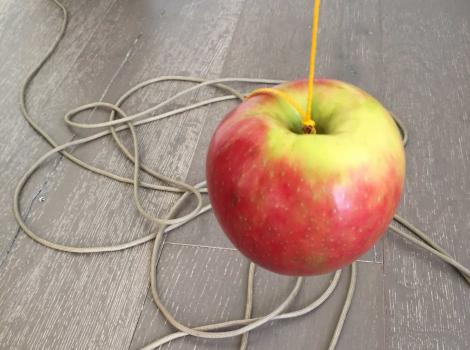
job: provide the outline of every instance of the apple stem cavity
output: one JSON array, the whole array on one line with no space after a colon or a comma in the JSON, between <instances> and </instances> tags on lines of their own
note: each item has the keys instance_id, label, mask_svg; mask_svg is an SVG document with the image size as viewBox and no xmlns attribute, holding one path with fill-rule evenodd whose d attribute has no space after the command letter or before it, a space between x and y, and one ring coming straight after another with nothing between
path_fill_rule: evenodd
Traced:
<instances>
[{"instance_id":1,"label":"apple stem cavity","mask_svg":"<svg viewBox=\"0 0 470 350\"><path fill-rule=\"evenodd\" d=\"M278 89L272 88L261 88L253 91L245 97L245 101L246 100L255 96L262 95L268 95L279 99L284 101L296 111L301 118L303 125L303 132L306 134L316 134L315 122L311 117L300 105L294 98L285 92Z\"/></svg>"}]
</instances>

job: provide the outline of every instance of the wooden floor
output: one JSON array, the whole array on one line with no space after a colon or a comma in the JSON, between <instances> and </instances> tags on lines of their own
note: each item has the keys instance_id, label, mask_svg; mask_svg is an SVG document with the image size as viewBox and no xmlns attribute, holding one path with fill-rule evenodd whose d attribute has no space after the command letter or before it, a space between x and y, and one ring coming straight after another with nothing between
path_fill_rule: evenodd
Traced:
<instances>
[{"instance_id":1,"label":"wooden floor","mask_svg":"<svg viewBox=\"0 0 470 350\"><path fill-rule=\"evenodd\" d=\"M465 265L470 266L470 6L469 0L329 0L322 3L319 40L318 75L348 81L368 90L404 121L410 131L406 189L399 212L420 227ZM148 266L150 244L122 252L88 256L59 253L34 243L20 230L13 217L11 206L13 189L23 172L50 148L25 123L17 105L21 81L44 54L58 32L61 20L60 13L50 2L34 0L0 0L0 102L2 126L0 130L0 284L0 349L136 349L172 330L157 311L149 295ZM311 0L171 0L64 0L71 16L68 31L58 50L34 82L28 101L36 121L62 144L77 135L63 124L63 114L71 108L98 99L113 101L136 82L161 75L178 74L210 78L235 76L292 79L306 77L311 15ZM470 289L450 267L390 233L359 262L358 288L337 349L470 349ZM137 215L131 200L131 188L88 173L57 156L36 172L26 190L21 204L28 222L34 229L53 240L74 244L106 244L148 234L154 227ZM164 301L179 319L191 325L242 317L247 262L224 237L211 213L169 235L162 254L160 282ZM178 176L192 183L203 179L206 147L216 124L233 105L227 104L201 110L138 130L144 161L166 174ZM250 333L249 349L326 349L344 297L348 277L344 275L336 294L316 312L299 319L271 324ZM293 285L293 280L260 270L256 276L254 313L261 315L279 303ZM131 166L107 139L74 150L81 159L121 174L131 175ZM204 341L189 337L169 343L164 349L236 349L240 340ZM182 87L174 83L140 93L126 108L136 110L156 102ZM325 287L330 276L309 279L296 305L304 305ZM144 193L145 201L150 209L164 214L175 197Z\"/></svg>"}]
</instances>

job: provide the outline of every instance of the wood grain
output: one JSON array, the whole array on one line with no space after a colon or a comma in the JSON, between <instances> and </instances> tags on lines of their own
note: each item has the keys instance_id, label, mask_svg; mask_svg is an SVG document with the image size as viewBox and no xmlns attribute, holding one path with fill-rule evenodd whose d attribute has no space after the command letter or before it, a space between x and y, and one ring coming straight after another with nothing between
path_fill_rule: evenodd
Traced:
<instances>
[{"instance_id":1,"label":"wood grain","mask_svg":"<svg viewBox=\"0 0 470 350\"><path fill-rule=\"evenodd\" d=\"M403 118L410 131L410 141L407 151L408 164L406 190L400 213L422 229L466 266L470 265L469 222L470 192L469 174L470 164L470 127L468 116L470 57L470 3L466 1L405 1L383 2L382 12L384 40L384 101L399 115ZM470 327L470 307L469 288L455 272L437 259L390 234L386 241L385 257L386 325L386 349L470 349L470 338L467 331Z\"/></svg>"},{"instance_id":2,"label":"wood grain","mask_svg":"<svg viewBox=\"0 0 470 350\"><path fill-rule=\"evenodd\" d=\"M309 1L305 1L302 6L288 6L285 1L265 1L245 4L223 70L223 76L271 77L281 79L306 77L310 30L302 30L310 25ZM378 1L362 1L354 4L347 1L330 1L323 5L320 23L319 50L319 75L340 79L363 85L375 94L380 90L378 77L380 66L381 32ZM358 349L384 348L383 285L381 270L382 247L380 243L362 258L373 263L361 269L360 283L364 283L356 296L353 318L347 322L344 338L337 348ZM344 297L346 284L342 283L338 295L328 302L329 307L322 307L319 314L293 321L266 327L250 336L250 349L285 349L326 348ZM196 249L212 247L226 248L229 255L234 254L233 247L222 232L214 216L210 213L170 234L167 239L168 243L189 245ZM287 293L287 278L262 273L257 285L255 300L255 310L257 314L265 313L274 307ZM152 325L162 323L156 314L149 294L137 327L131 348L137 348L169 332L161 333ZM192 183L204 176L206 150L213 131L222 116L207 118L196 151L188 178ZM208 342L189 338L171 345L176 349L205 348L219 347L218 342ZM208 289L216 299L221 292L217 286L214 293L205 278L183 288ZM309 293L316 294L321 286L314 278L309 284L300 302L310 300ZM187 270L194 266L194 258L187 258L187 262L180 262ZM236 348L238 342L223 343L222 348ZM189 312L182 317L183 321L193 320L194 313ZM222 310L216 311L209 312L222 320ZM242 309L227 308L236 314ZM368 320L358 327L361 317ZM244 296L243 291L238 291L238 299ZM182 300L177 304L182 307L187 304ZM351 73L352 65L356 73ZM243 270L244 279L247 272ZM324 62L332 62L329 66Z\"/></svg>"},{"instance_id":3,"label":"wood grain","mask_svg":"<svg viewBox=\"0 0 470 350\"><path fill-rule=\"evenodd\" d=\"M15 185L32 162L49 149L45 142L33 132L21 116L18 104L21 84L29 71L35 66L44 55L58 32L60 24L60 13L53 4L47 1L25 1L20 4L16 1L5 0L0 3L0 75L0 107L5 113L5 122L0 130L0 165L2 170L0 200L4 205L0 209L0 221L2 225L2 233L0 237L0 266L3 262L19 233L17 224L13 217L10 203ZM69 30L59 47L57 53L45 67L31 86L31 98L27 101L40 125L50 132L55 132L60 142L70 138L70 132L63 127L60 121L61 115L54 114L57 107L63 101L63 110L79 96L78 90L62 83L68 76L72 82L79 75L73 69L74 63L91 39L97 27L103 20L114 0L95 1L91 0L78 0L66 4L70 14ZM25 213L30 209L30 204L39 197L38 186L46 181L48 170L41 171L34 188L24 197L23 206ZM81 101L85 102L93 95L89 95ZM92 86L87 90L96 93ZM55 119L54 123L51 114Z\"/></svg>"},{"instance_id":4,"label":"wood grain","mask_svg":"<svg viewBox=\"0 0 470 350\"><path fill-rule=\"evenodd\" d=\"M121 253L86 256L59 253L39 246L21 234L10 251L0 272L0 309L2 315L9 315L0 319L0 347L57 349L70 348L126 348L129 344L145 298L148 279L148 245ZM103 98L113 100L127 88L144 79L183 70L188 74L212 77L219 75L227 48L241 8L241 2L234 1L222 4L213 0L199 2L167 1L116 2L72 67L58 89L62 92L51 97L54 103L41 123L52 126L47 130L57 133L62 128L64 139L72 137L72 133L60 125L63 114L66 110L79 104ZM60 159L45 165L45 175L38 173L26 190L25 198L29 198L40 190L45 202L34 201L26 221L36 230L52 239L71 244L91 244L110 243L148 234L152 226L137 216L132 203L130 188L87 173ZM164 173L183 178L188 170L204 117L201 111L138 131L144 141L141 145L144 161ZM111 145L111 141L105 140L79 149L74 153L83 159L115 171L130 174L129 163ZM175 90L170 84L164 92L153 91L151 100L142 93L126 106L129 110L143 107L145 101L155 102ZM147 194L150 210L166 210L174 197ZM213 16L208 10L217 8L220 16ZM167 157L171 149L172 158Z\"/></svg>"},{"instance_id":5,"label":"wood grain","mask_svg":"<svg viewBox=\"0 0 470 350\"><path fill-rule=\"evenodd\" d=\"M160 266L157 279L160 289L162 300L179 321L191 326L196 326L209 323L220 322L230 319L238 319L243 317L248 261L238 251L220 248L192 246L188 246L172 243L165 243L160 260ZM173 332L172 328L158 311L149 294L144 304L140 318L129 349L138 349L157 339ZM189 337L182 340L176 340L162 347L164 349L175 349L204 348L217 349L236 348L239 342L238 338L218 340L206 340Z\"/></svg>"},{"instance_id":6,"label":"wood grain","mask_svg":"<svg viewBox=\"0 0 470 350\"><path fill-rule=\"evenodd\" d=\"M470 3L466 0L396 0L330 0L322 3L317 64L317 75L349 81L369 91L406 122L411 137L408 149L407 185L400 212L419 226L466 265L470 266L469 222L470 192L469 175L470 153L468 102L470 98ZM6 112L0 134L1 193L0 226L0 349L135 349L173 331L155 308L148 292L149 245L119 253L84 256L54 252L32 242L18 229L9 205L15 183L28 166L49 148L20 117L17 101L21 80L46 51L60 25L60 13L48 1L5 1L0 2L0 106ZM28 102L36 120L61 143L83 135L65 127L61 118L68 109L96 100L115 101L125 90L150 77L173 74L193 75L211 78L222 76L270 77L289 80L306 77L311 15L311 0L244 1L190 0L163 1L68 0L64 2L70 13L70 25L60 48L34 82ZM467 287L451 268L390 233L361 259L357 291L337 349L470 349L470 300ZM23 196L22 207L31 226L46 237L69 244L109 244L146 235L156 227L139 217L131 201L131 188L85 172L57 156L35 173ZM162 251L160 277L163 300L182 322L193 325L242 317L248 262L236 251L222 233L213 215L208 213L169 235ZM196 183L204 178L205 153L214 128L235 103L209 107L138 130L143 162L165 174ZM253 332L249 338L249 349L325 349L342 304L349 273L345 273L335 294L315 313L296 320L276 322ZM292 285L293 280L258 269L256 275L254 313L261 316L280 302ZM74 150L74 154L96 165L129 177L132 167L107 138ZM141 110L182 88L180 84L168 83L140 92L124 106L126 112ZM190 337L170 343L165 349L236 349L240 339L208 341ZM176 197L142 190L144 205L154 213L164 214ZM329 276L308 279L294 307L310 301L326 286ZM105 113L93 112L77 117L81 120L105 120ZM190 95L191 101L213 95L210 90ZM123 135L126 145L130 145L129 135Z\"/></svg>"},{"instance_id":7,"label":"wood grain","mask_svg":"<svg viewBox=\"0 0 470 350\"><path fill-rule=\"evenodd\" d=\"M163 301L177 318L192 326L239 318L243 315L246 279L248 264L247 260L237 251L225 248L201 247L185 246L178 243L166 243L160 261L161 266L159 282ZM313 313L297 319L270 322L260 329L249 333L249 349L297 349L314 348L323 349L327 347L335 324L339 315L349 281L349 271L345 270L337 290L328 301ZM370 293L371 289L382 291L382 264L359 263L359 282L350 316L347 320L344 332L337 349L383 349L383 293ZM287 296L294 283L294 278L282 276L258 268L255 276L254 315L263 315L271 311ZM167 324L154 305L152 299L148 297L131 345L131 349L137 349L173 331ZM208 340L186 337L165 345L161 349L238 349L239 339ZM332 275L307 278L297 299L290 309L298 309L313 301L327 286Z\"/></svg>"}]
</instances>

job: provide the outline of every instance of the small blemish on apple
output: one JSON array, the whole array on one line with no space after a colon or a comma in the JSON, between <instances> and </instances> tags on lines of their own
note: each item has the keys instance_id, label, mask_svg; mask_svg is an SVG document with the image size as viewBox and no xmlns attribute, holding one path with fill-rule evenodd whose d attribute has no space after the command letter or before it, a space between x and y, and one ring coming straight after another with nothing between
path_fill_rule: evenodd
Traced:
<instances>
[{"instance_id":1,"label":"small blemish on apple","mask_svg":"<svg viewBox=\"0 0 470 350\"><path fill-rule=\"evenodd\" d=\"M232 193L231 196L231 201L233 206L235 206L239 203L237 202L239 201L237 196L236 193Z\"/></svg>"}]
</instances>

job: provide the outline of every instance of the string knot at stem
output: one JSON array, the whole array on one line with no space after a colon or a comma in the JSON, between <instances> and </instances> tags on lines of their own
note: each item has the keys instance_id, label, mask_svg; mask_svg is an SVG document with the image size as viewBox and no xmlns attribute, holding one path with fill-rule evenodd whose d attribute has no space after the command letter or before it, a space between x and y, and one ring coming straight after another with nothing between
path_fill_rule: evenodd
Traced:
<instances>
[{"instance_id":1,"label":"string knot at stem","mask_svg":"<svg viewBox=\"0 0 470 350\"><path fill-rule=\"evenodd\" d=\"M304 133L309 134L316 134L315 123L307 113L300 105L295 98L283 91L278 89L272 88L261 88L253 91L248 95L246 96L245 100L258 95L264 94L272 96L284 101L292 108L298 113L302 120Z\"/></svg>"},{"instance_id":2,"label":"string knot at stem","mask_svg":"<svg viewBox=\"0 0 470 350\"><path fill-rule=\"evenodd\" d=\"M308 119L303 121L303 132L306 134L316 134L315 122L312 119Z\"/></svg>"}]
</instances>

